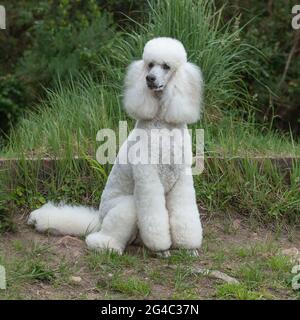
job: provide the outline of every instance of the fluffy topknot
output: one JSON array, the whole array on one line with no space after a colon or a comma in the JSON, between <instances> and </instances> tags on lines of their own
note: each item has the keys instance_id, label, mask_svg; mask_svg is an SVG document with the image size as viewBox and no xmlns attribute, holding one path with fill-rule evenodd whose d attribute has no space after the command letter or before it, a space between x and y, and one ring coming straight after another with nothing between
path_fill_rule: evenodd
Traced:
<instances>
[{"instance_id":1,"label":"fluffy topknot","mask_svg":"<svg viewBox=\"0 0 300 320\"><path fill-rule=\"evenodd\" d=\"M172 67L176 69L187 62L187 54L183 45L181 42L175 39L166 37L159 37L151 40L147 42L144 48L143 55L143 59L146 64L150 62L155 62L161 64L166 63Z\"/></svg>"}]
</instances>

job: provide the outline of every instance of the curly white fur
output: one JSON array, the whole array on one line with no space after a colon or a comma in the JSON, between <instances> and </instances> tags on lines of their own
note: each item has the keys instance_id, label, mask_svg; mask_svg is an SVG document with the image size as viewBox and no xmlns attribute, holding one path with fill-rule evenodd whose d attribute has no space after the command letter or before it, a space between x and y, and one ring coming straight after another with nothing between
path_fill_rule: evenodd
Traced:
<instances>
[{"instance_id":1,"label":"curly white fur","mask_svg":"<svg viewBox=\"0 0 300 320\"><path fill-rule=\"evenodd\" d=\"M88 247L98 250L110 249L122 253L128 244L134 240L138 233L146 246L155 251L164 251L172 247L177 248L196 249L201 246L202 236L202 229L195 194L192 175L186 172L191 170L189 161L179 164L173 163L166 165L161 163L155 164L119 164L119 158L128 156L128 146L133 145L132 138L138 130L143 129L149 137L153 129L164 129L167 134L174 129L182 131L187 128L187 124L197 121L200 116L202 77L198 67L188 62L186 52L182 44L177 40L170 38L156 38L149 41L145 46L142 60L136 61L129 66L125 80L124 101L124 107L128 114L137 120L135 128L131 133L128 139L121 148L102 195L98 214L88 208L64 206L56 207L50 203L31 213L28 223L35 225L37 230L73 235L88 234L86 241ZM192 156L190 136L188 140L177 140L173 142L175 149L163 144L159 150L162 155L169 152L174 154L174 150L182 150L185 143L188 150L188 159ZM155 76L155 85L158 90L151 90L145 79L151 71Z\"/></svg>"}]
</instances>

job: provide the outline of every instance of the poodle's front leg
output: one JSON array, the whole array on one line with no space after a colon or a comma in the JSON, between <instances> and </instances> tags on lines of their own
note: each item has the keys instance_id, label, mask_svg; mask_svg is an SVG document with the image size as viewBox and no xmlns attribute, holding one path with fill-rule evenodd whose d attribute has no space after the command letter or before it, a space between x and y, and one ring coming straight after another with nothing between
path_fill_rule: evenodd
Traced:
<instances>
[{"instance_id":1,"label":"poodle's front leg","mask_svg":"<svg viewBox=\"0 0 300 320\"><path fill-rule=\"evenodd\" d=\"M140 166L136 166L133 170L135 186L134 191L139 232L144 244L150 249L154 251L164 251L169 249L171 245L171 241L168 212L166 208L164 189L159 177L155 166L147 165L142 165Z\"/></svg>"},{"instance_id":2,"label":"poodle's front leg","mask_svg":"<svg viewBox=\"0 0 300 320\"><path fill-rule=\"evenodd\" d=\"M202 228L198 209L197 207L192 175L188 175L183 172L173 188L167 196L167 206L170 217L170 221L172 241L172 246L175 248L179 248L190 249L192 255L196 255L196 249L200 248L202 240Z\"/></svg>"}]
</instances>

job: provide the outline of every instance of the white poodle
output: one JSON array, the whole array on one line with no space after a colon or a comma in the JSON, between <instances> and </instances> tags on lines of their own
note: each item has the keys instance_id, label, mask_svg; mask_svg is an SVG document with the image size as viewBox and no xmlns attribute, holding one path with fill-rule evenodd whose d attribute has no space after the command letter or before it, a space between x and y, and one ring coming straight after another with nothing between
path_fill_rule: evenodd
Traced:
<instances>
[{"instance_id":1,"label":"white poodle","mask_svg":"<svg viewBox=\"0 0 300 320\"><path fill-rule=\"evenodd\" d=\"M164 139L174 129L180 132L186 131L187 124L199 120L202 88L202 76L198 67L188 62L186 52L181 42L171 38L162 37L150 40L144 47L143 59L132 63L128 69L125 81L124 106L128 114L137 120L135 127L120 150L102 195L99 211L87 208L62 205L56 206L50 203L31 213L28 222L35 225L37 231L46 231L58 234L79 235L87 235L86 242L89 248L100 250L110 249L122 254L127 245L136 239L137 233L147 248L167 256L170 248L188 248L192 254L196 254L202 240L202 230L191 172L191 159L192 155L190 134L187 139L174 138L171 144ZM141 139L140 150L146 157L146 163L134 161L127 151L138 135ZM185 149L185 161L178 163L173 159ZM160 159L157 163L152 163L148 151ZM168 153L172 159L167 165L163 160ZM127 164L119 161L123 157L129 160ZM151 148L160 145L156 154ZM146 144L151 134L150 147ZM140 134L142 130L145 134Z\"/></svg>"}]
</instances>

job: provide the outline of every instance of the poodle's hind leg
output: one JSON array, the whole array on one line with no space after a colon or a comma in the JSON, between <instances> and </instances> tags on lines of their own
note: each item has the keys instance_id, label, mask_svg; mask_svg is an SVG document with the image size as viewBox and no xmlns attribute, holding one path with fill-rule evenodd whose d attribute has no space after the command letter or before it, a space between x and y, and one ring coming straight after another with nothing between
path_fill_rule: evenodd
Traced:
<instances>
[{"instance_id":1,"label":"poodle's hind leg","mask_svg":"<svg viewBox=\"0 0 300 320\"><path fill-rule=\"evenodd\" d=\"M200 248L202 240L202 228L199 213L196 202L195 192L193 184L193 180L192 176L184 173L183 172L179 179L167 196L167 206L170 217L170 221L172 241L172 246L175 248L189 249L191 255L195 256L199 255L196 250Z\"/></svg>"},{"instance_id":2,"label":"poodle's hind leg","mask_svg":"<svg viewBox=\"0 0 300 320\"><path fill-rule=\"evenodd\" d=\"M120 198L120 202L114 207L108 211L103 220L100 232L93 233L87 236L86 241L88 247L95 250L100 251L110 250L122 254L126 246L137 232L137 221L135 206L133 196L125 196Z\"/></svg>"}]
</instances>

